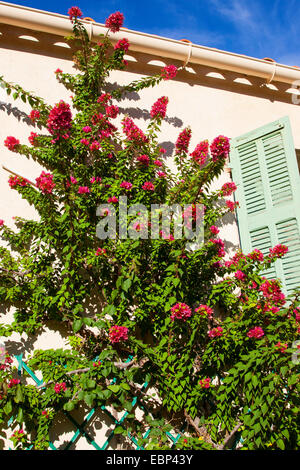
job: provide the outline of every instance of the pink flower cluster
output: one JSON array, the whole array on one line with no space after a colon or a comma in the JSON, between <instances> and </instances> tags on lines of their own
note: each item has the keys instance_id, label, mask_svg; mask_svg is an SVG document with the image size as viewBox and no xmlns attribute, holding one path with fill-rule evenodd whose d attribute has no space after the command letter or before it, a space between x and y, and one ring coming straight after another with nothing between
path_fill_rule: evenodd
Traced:
<instances>
[{"instance_id":1,"label":"pink flower cluster","mask_svg":"<svg viewBox=\"0 0 300 470\"><path fill-rule=\"evenodd\" d=\"M78 194L86 194L90 193L90 189L86 186L80 186L78 189Z\"/></svg>"},{"instance_id":2,"label":"pink flower cluster","mask_svg":"<svg viewBox=\"0 0 300 470\"><path fill-rule=\"evenodd\" d=\"M264 256L262 252L258 249L254 249L252 252L247 255L247 259L248 258L254 261L263 262L264 260Z\"/></svg>"},{"instance_id":3,"label":"pink flower cluster","mask_svg":"<svg viewBox=\"0 0 300 470\"><path fill-rule=\"evenodd\" d=\"M162 119L164 119L166 115L167 105L169 101L168 97L164 96L163 96L157 100L153 105L151 109L150 114L153 119L157 118Z\"/></svg>"},{"instance_id":4,"label":"pink flower cluster","mask_svg":"<svg viewBox=\"0 0 300 470\"><path fill-rule=\"evenodd\" d=\"M219 227L217 227L213 225L213 226L210 227L210 230L212 234L216 235L221 231L217 228Z\"/></svg>"},{"instance_id":5,"label":"pink flower cluster","mask_svg":"<svg viewBox=\"0 0 300 470\"><path fill-rule=\"evenodd\" d=\"M113 343L119 343L119 342L128 340L128 328L123 326L113 325L109 330L109 338L112 344Z\"/></svg>"},{"instance_id":6,"label":"pink flower cluster","mask_svg":"<svg viewBox=\"0 0 300 470\"><path fill-rule=\"evenodd\" d=\"M99 247L96 252L95 255L98 256L106 255L106 250L105 248L101 248Z\"/></svg>"},{"instance_id":7,"label":"pink flower cluster","mask_svg":"<svg viewBox=\"0 0 300 470\"><path fill-rule=\"evenodd\" d=\"M187 304L183 303L179 302L181 303L176 303L171 309L171 315L170 317L173 322L176 319L174 318L179 319L185 321L192 315L192 311L190 307Z\"/></svg>"},{"instance_id":8,"label":"pink flower cluster","mask_svg":"<svg viewBox=\"0 0 300 470\"><path fill-rule=\"evenodd\" d=\"M32 146L36 146L37 144L36 138L38 135L37 133L33 132L31 132L29 138L28 136L28 140Z\"/></svg>"},{"instance_id":9,"label":"pink flower cluster","mask_svg":"<svg viewBox=\"0 0 300 470\"><path fill-rule=\"evenodd\" d=\"M124 19L124 15L118 11L112 14L106 19L105 26L111 30L111 32L118 32L123 25Z\"/></svg>"},{"instance_id":10,"label":"pink flower cluster","mask_svg":"<svg viewBox=\"0 0 300 470\"><path fill-rule=\"evenodd\" d=\"M215 328L212 328L214 329L208 331L208 335L210 338L221 337L223 334L223 328L219 326Z\"/></svg>"},{"instance_id":11,"label":"pink flower cluster","mask_svg":"<svg viewBox=\"0 0 300 470\"><path fill-rule=\"evenodd\" d=\"M46 416L44 417L48 419L49 417L49 412L47 410L43 410L41 414L43 415L41 416Z\"/></svg>"},{"instance_id":12,"label":"pink flower cluster","mask_svg":"<svg viewBox=\"0 0 300 470\"><path fill-rule=\"evenodd\" d=\"M147 182L144 183L142 187L143 190L148 191L154 191L155 189L155 187L152 182L147 181Z\"/></svg>"},{"instance_id":13,"label":"pink flower cluster","mask_svg":"<svg viewBox=\"0 0 300 470\"><path fill-rule=\"evenodd\" d=\"M107 201L109 203L116 203L118 202L118 198L115 196L111 196L113 197L109 197Z\"/></svg>"},{"instance_id":14,"label":"pink flower cluster","mask_svg":"<svg viewBox=\"0 0 300 470\"><path fill-rule=\"evenodd\" d=\"M254 328L248 331L247 336L250 338L260 339L261 338L264 336L264 332L262 328L260 327L254 327Z\"/></svg>"},{"instance_id":15,"label":"pink flower cluster","mask_svg":"<svg viewBox=\"0 0 300 470\"><path fill-rule=\"evenodd\" d=\"M148 166L150 162L150 159L148 155L142 154L144 155L141 155L137 157L137 161L141 163L146 166Z\"/></svg>"},{"instance_id":16,"label":"pink flower cluster","mask_svg":"<svg viewBox=\"0 0 300 470\"><path fill-rule=\"evenodd\" d=\"M71 124L72 116L69 105L62 100L55 105L51 110L48 117L47 123L47 127L51 135L58 135L57 139L58 141L60 134L63 138L67 138L70 136L65 132L71 128Z\"/></svg>"},{"instance_id":17,"label":"pink flower cluster","mask_svg":"<svg viewBox=\"0 0 300 470\"><path fill-rule=\"evenodd\" d=\"M31 110L30 114L29 115L29 119L30 117L31 121L35 122L36 120L40 118L40 112L37 110Z\"/></svg>"},{"instance_id":18,"label":"pink flower cluster","mask_svg":"<svg viewBox=\"0 0 300 470\"><path fill-rule=\"evenodd\" d=\"M235 277L237 280L244 281L246 278L247 277L245 273L240 270L237 270L235 273Z\"/></svg>"},{"instance_id":19,"label":"pink flower cluster","mask_svg":"<svg viewBox=\"0 0 300 470\"><path fill-rule=\"evenodd\" d=\"M226 201L226 205L232 213L233 211L234 213L235 208L239 206L239 202L234 202L230 200L226 200L225 203Z\"/></svg>"},{"instance_id":20,"label":"pink flower cluster","mask_svg":"<svg viewBox=\"0 0 300 470\"><path fill-rule=\"evenodd\" d=\"M11 439L15 439L19 441L19 440L23 438L25 434L23 429L21 429L14 431L15 432L11 435Z\"/></svg>"},{"instance_id":21,"label":"pink flower cluster","mask_svg":"<svg viewBox=\"0 0 300 470\"><path fill-rule=\"evenodd\" d=\"M105 107L106 115L111 118L116 118L119 112L119 110L118 106L112 105L111 106L107 106Z\"/></svg>"},{"instance_id":22,"label":"pink flower cluster","mask_svg":"<svg viewBox=\"0 0 300 470\"><path fill-rule=\"evenodd\" d=\"M4 363L0 364L0 370L6 370L10 368L10 366L13 362L12 358L8 355L10 354L6 354L5 356Z\"/></svg>"},{"instance_id":23,"label":"pink flower cluster","mask_svg":"<svg viewBox=\"0 0 300 470\"><path fill-rule=\"evenodd\" d=\"M12 174L9 178L8 182L10 187L13 188L20 186L22 187L27 186L29 182L27 179L17 176L12 176Z\"/></svg>"},{"instance_id":24,"label":"pink flower cluster","mask_svg":"<svg viewBox=\"0 0 300 470\"><path fill-rule=\"evenodd\" d=\"M296 322L300 322L300 307L297 307L297 308L293 310L294 315L295 313L295 318Z\"/></svg>"},{"instance_id":25,"label":"pink flower cluster","mask_svg":"<svg viewBox=\"0 0 300 470\"><path fill-rule=\"evenodd\" d=\"M122 181L124 182L121 182L120 187L121 188L128 190L131 190L133 185L132 184L132 183L126 181Z\"/></svg>"},{"instance_id":26,"label":"pink flower cluster","mask_svg":"<svg viewBox=\"0 0 300 470\"><path fill-rule=\"evenodd\" d=\"M163 165L163 164L160 160L156 160L152 163L155 163L153 164L159 167L162 167Z\"/></svg>"},{"instance_id":27,"label":"pink flower cluster","mask_svg":"<svg viewBox=\"0 0 300 470\"><path fill-rule=\"evenodd\" d=\"M18 379L10 379L10 380L7 386L8 388L12 388L17 385L20 384L20 380Z\"/></svg>"},{"instance_id":28,"label":"pink flower cluster","mask_svg":"<svg viewBox=\"0 0 300 470\"><path fill-rule=\"evenodd\" d=\"M143 143L148 142L148 139L143 132L143 131L136 126L131 118L127 117L125 117L122 121L123 131L126 135L128 140L131 141L139 143Z\"/></svg>"},{"instance_id":29,"label":"pink flower cluster","mask_svg":"<svg viewBox=\"0 0 300 470\"><path fill-rule=\"evenodd\" d=\"M82 13L79 7L75 6L72 6L68 11L69 18L72 22L74 18L82 17L83 14Z\"/></svg>"},{"instance_id":30,"label":"pink flower cluster","mask_svg":"<svg viewBox=\"0 0 300 470\"><path fill-rule=\"evenodd\" d=\"M97 102L100 103L107 104L107 102L111 100L112 97L110 93L104 93L102 94L98 97Z\"/></svg>"},{"instance_id":31,"label":"pink flower cluster","mask_svg":"<svg viewBox=\"0 0 300 470\"><path fill-rule=\"evenodd\" d=\"M114 49L117 50L121 50L125 52L127 52L130 46L130 44L127 38L122 38L124 39L121 39L115 44Z\"/></svg>"},{"instance_id":32,"label":"pink flower cluster","mask_svg":"<svg viewBox=\"0 0 300 470\"><path fill-rule=\"evenodd\" d=\"M8 149L12 151L16 150L16 145L17 147L20 143L20 141L14 137L13 136L9 136L5 139L4 144Z\"/></svg>"},{"instance_id":33,"label":"pink flower cluster","mask_svg":"<svg viewBox=\"0 0 300 470\"><path fill-rule=\"evenodd\" d=\"M285 302L285 296L282 292L279 285L277 280L265 280L265 282L261 285L259 289L263 294L265 298L270 299L273 303L283 305Z\"/></svg>"},{"instance_id":34,"label":"pink flower cluster","mask_svg":"<svg viewBox=\"0 0 300 470\"><path fill-rule=\"evenodd\" d=\"M188 151L188 147L190 142L191 136L191 129L188 127L184 129L180 133L175 144L175 151L176 155L180 154L184 152L187 153Z\"/></svg>"},{"instance_id":35,"label":"pink flower cluster","mask_svg":"<svg viewBox=\"0 0 300 470\"><path fill-rule=\"evenodd\" d=\"M269 249L271 259L272 258L280 258L282 257L289 251L287 246L280 244L279 244L274 247Z\"/></svg>"},{"instance_id":36,"label":"pink flower cluster","mask_svg":"<svg viewBox=\"0 0 300 470\"><path fill-rule=\"evenodd\" d=\"M47 173L43 171L39 177L37 178L36 179L36 183L37 187L41 190L43 194L50 194L52 193L55 186L55 184L53 181L53 175L49 173Z\"/></svg>"},{"instance_id":37,"label":"pink flower cluster","mask_svg":"<svg viewBox=\"0 0 300 470\"><path fill-rule=\"evenodd\" d=\"M228 157L230 149L229 139L226 137L221 135L215 138L210 146L210 151L212 156L212 160L216 162L220 159L224 159Z\"/></svg>"},{"instance_id":38,"label":"pink flower cluster","mask_svg":"<svg viewBox=\"0 0 300 470\"><path fill-rule=\"evenodd\" d=\"M200 316L209 318L210 319L212 318L213 314L213 309L212 309L208 306L204 304L200 304L195 310L195 313L198 313Z\"/></svg>"},{"instance_id":39,"label":"pink flower cluster","mask_svg":"<svg viewBox=\"0 0 300 470\"><path fill-rule=\"evenodd\" d=\"M168 80L176 77L177 73L178 70L176 66L172 65L169 65L165 67L161 70L161 76L164 80Z\"/></svg>"},{"instance_id":40,"label":"pink flower cluster","mask_svg":"<svg viewBox=\"0 0 300 470\"><path fill-rule=\"evenodd\" d=\"M102 365L102 361L100 360L96 361L98 362L93 362L93 367L95 367L96 368L101 366Z\"/></svg>"},{"instance_id":41,"label":"pink flower cluster","mask_svg":"<svg viewBox=\"0 0 300 470\"><path fill-rule=\"evenodd\" d=\"M229 196L238 189L235 183L233 182L228 182L223 185L221 189L221 194L224 196Z\"/></svg>"},{"instance_id":42,"label":"pink flower cluster","mask_svg":"<svg viewBox=\"0 0 300 470\"><path fill-rule=\"evenodd\" d=\"M279 342L275 344L275 348L279 350L279 351L283 353L286 352L287 348L288 348L288 344L287 343L283 343Z\"/></svg>"},{"instance_id":43,"label":"pink flower cluster","mask_svg":"<svg viewBox=\"0 0 300 470\"><path fill-rule=\"evenodd\" d=\"M55 393L58 393L56 394L63 392L67 390L66 383L64 382L59 383L55 384L54 389Z\"/></svg>"},{"instance_id":44,"label":"pink flower cluster","mask_svg":"<svg viewBox=\"0 0 300 470\"><path fill-rule=\"evenodd\" d=\"M217 239L209 239L210 242L218 246L218 251L217 255L220 257L224 257L226 253L225 252L224 248L225 246L224 241L219 238L215 238Z\"/></svg>"},{"instance_id":45,"label":"pink flower cluster","mask_svg":"<svg viewBox=\"0 0 300 470\"><path fill-rule=\"evenodd\" d=\"M209 378L206 378L199 380L199 384L201 388L210 388L211 384L211 379Z\"/></svg>"},{"instance_id":46,"label":"pink flower cluster","mask_svg":"<svg viewBox=\"0 0 300 470\"><path fill-rule=\"evenodd\" d=\"M208 140L204 140L197 145L195 149L190 155L194 160L196 162L200 165L203 165L206 161L208 156L209 150L209 144Z\"/></svg>"}]
</instances>

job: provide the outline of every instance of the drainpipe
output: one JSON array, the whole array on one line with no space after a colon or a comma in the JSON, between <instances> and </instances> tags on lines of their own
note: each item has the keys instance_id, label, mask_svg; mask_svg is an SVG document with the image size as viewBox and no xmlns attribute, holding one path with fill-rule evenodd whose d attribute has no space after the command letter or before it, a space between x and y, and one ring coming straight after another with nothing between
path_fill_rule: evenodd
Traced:
<instances>
[{"instance_id":1,"label":"drainpipe","mask_svg":"<svg viewBox=\"0 0 300 470\"><path fill-rule=\"evenodd\" d=\"M219 69L262 78L268 83L275 81L290 84L300 79L300 70L295 67L288 66L264 60L197 45L175 40L121 28L120 32L112 34L111 38L114 43L126 35L131 45L131 50L169 59L178 60L184 63L197 64ZM70 35L72 31L72 26L68 17L35 9L12 4L0 1L0 22L6 24L62 36ZM90 39L97 42L99 34L106 34L107 29L104 25L90 21L85 21Z\"/></svg>"}]
</instances>

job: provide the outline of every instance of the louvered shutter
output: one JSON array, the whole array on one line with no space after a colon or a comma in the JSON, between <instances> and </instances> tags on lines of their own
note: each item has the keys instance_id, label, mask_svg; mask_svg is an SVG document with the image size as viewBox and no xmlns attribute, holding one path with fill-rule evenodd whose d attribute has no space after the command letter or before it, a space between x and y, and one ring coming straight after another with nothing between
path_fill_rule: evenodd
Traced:
<instances>
[{"instance_id":1,"label":"louvered shutter","mask_svg":"<svg viewBox=\"0 0 300 470\"><path fill-rule=\"evenodd\" d=\"M269 253L269 248L281 243L287 245L289 249L288 254L271 266L269 270L263 273L268 279L280 278L283 284L283 290L287 295L292 293L296 288L300 288L300 178L289 120L285 117L273 123L231 140L230 164L232 168L232 176L238 188L234 197L239 201L241 207L237 210L237 214L242 252L248 253L255 248L259 249L265 254Z\"/></svg>"}]
</instances>

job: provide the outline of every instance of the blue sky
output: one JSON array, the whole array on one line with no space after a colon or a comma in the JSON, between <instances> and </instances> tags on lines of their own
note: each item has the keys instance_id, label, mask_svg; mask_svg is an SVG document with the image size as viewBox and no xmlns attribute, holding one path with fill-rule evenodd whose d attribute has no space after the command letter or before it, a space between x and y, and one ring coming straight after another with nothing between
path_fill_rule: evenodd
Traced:
<instances>
[{"instance_id":1,"label":"blue sky","mask_svg":"<svg viewBox=\"0 0 300 470\"><path fill-rule=\"evenodd\" d=\"M300 66L299 36L300 0L294 0L173 0L152 0L148 1L136 0L107 0L103 2L98 2L94 0L75 1L65 0L20 0L13 3L58 13L65 14L70 6L79 6L83 12L85 16L92 17L95 21L103 23L108 15L116 11L121 11L125 17L124 26L130 29L176 39L189 39L194 43L260 58L269 57L281 63Z\"/></svg>"}]
</instances>

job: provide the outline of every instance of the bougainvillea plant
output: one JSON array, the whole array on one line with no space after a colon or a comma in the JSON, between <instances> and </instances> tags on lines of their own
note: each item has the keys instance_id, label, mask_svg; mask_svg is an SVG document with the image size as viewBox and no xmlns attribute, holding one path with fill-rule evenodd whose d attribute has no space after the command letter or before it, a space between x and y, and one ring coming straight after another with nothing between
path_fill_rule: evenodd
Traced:
<instances>
[{"instance_id":1,"label":"bougainvillea plant","mask_svg":"<svg viewBox=\"0 0 300 470\"><path fill-rule=\"evenodd\" d=\"M233 182L226 183L219 190L211 191L211 184L222 172L230 151L229 140L223 136L200 142L193 151L189 147L192 131L189 127L182 129L175 144L174 161L176 172L170 170L164 159L165 150L159 145L158 132L166 114L169 97L163 96L155 101L149 113L149 125L143 132L129 115L122 116L120 128L113 121L120 113L118 104L129 92L138 91L176 77L180 70L173 65L165 66L159 75L143 78L123 87L110 86L109 73L127 67L123 56L130 46L127 38L111 42L109 34L121 30L124 18L118 11L106 19L107 35L101 35L96 43L90 43L78 6L68 10L74 33L68 39L73 49L77 73L69 74L57 69L55 73L58 81L72 92L72 104L59 100L53 107L17 85L1 80L8 93L29 103L32 108L29 117L44 132L31 132L26 145L13 136L6 137L4 144L9 150L37 161L44 170L34 182L15 175L9 178L9 186L38 211L39 221L16 218L17 232L0 220L1 237L0 297L6 311L13 306L15 319L9 324L2 322L0 334L7 339L13 332L36 335L53 321L68 330L69 346L64 349L35 350L26 362L30 368L42 374L44 383L38 387L28 383L26 372L18 379L12 359L8 354L3 355L0 365L0 423L3 429L11 429L11 440L17 449L48 449L49 431L62 409L71 412L84 404L97 407L106 406L128 411L126 418L115 431L125 440L129 432L145 449L167 449L172 447L167 431L182 434L175 447L183 449L228 449L238 439L240 449L299 449L298 419L299 405L299 364L292 360L293 344L299 337L300 318L299 295L286 300L278 280L265 278L261 274L288 250L284 245L273 247L267 255L255 250L248 254L239 251L230 259L226 258L224 241L218 237L223 216L235 210L237 203L228 198L237 189ZM142 204L150 211L152 204L186 204L192 219L197 218L196 204L204 207L204 242L195 250L187 249L186 240L161 230L158 238L140 236L148 224L127 216L137 236L133 239L118 236L102 239L97 236L97 224L113 210L119 215L119 199L126 197L129 205ZM143 417L138 419L132 403L135 396L143 403ZM102 204L110 204L100 216L97 209Z\"/></svg>"}]
</instances>

